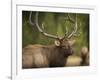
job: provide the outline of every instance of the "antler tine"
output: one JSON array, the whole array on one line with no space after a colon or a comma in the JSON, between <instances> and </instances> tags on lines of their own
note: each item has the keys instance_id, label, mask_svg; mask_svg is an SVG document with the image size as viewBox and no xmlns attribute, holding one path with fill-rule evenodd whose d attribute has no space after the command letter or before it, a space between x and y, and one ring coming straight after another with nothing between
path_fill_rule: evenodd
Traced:
<instances>
[{"instance_id":1,"label":"antler tine","mask_svg":"<svg viewBox=\"0 0 100 80\"><path fill-rule=\"evenodd\" d=\"M68 13L68 20L72 23L74 23L74 21L69 15Z\"/></svg>"},{"instance_id":2,"label":"antler tine","mask_svg":"<svg viewBox=\"0 0 100 80\"><path fill-rule=\"evenodd\" d=\"M45 36L51 38L59 40L61 40L57 37L59 36L55 36L47 33L42 30L38 23L38 14L40 13L36 12L35 20L35 24L37 28L39 31L40 32ZM30 19L29 19L31 24L34 25L31 20L32 11L31 13L30 11ZM44 27L44 26L42 22L42 27Z\"/></svg>"},{"instance_id":3,"label":"antler tine","mask_svg":"<svg viewBox=\"0 0 100 80\"><path fill-rule=\"evenodd\" d=\"M36 12L36 17L35 15L36 22L35 20L36 24L36 25L39 31L42 33L43 31L40 27L38 23L38 12Z\"/></svg>"},{"instance_id":4,"label":"antler tine","mask_svg":"<svg viewBox=\"0 0 100 80\"><path fill-rule=\"evenodd\" d=\"M77 15L76 13L75 23L74 21L75 25L74 30L73 29L72 33L67 37L70 38L77 32Z\"/></svg>"},{"instance_id":5,"label":"antler tine","mask_svg":"<svg viewBox=\"0 0 100 80\"><path fill-rule=\"evenodd\" d=\"M66 30L65 35L60 39L63 40L66 38L68 32Z\"/></svg>"}]
</instances>

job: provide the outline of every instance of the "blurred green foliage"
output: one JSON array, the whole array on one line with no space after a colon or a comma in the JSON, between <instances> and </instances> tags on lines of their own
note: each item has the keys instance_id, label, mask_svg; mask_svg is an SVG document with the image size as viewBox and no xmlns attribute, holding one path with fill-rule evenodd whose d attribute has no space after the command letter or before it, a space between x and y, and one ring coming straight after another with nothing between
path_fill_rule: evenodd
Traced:
<instances>
[{"instance_id":1,"label":"blurred green foliage","mask_svg":"<svg viewBox=\"0 0 100 80\"><path fill-rule=\"evenodd\" d=\"M77 37L73 37L71 38L76 40L75 46L74 44L75 53L79 54L80 50L82 46L87 46L89 49L89 14L85 14L81 13L83 14L72 13L57 13L53 12L55 13L51 12L39 12L39 25L41 26L42 23L44 23L44 28L43 26L44 31L50 34L61 36L63 36L67 30L68 32L68 34L72 32L73 28L74 25L69 21L67 19L67 15L69 14L72 19L75 20L75 15L77 14L77 17L78 29L76 34L78 35ZM22 11L22 47L24 47L28 45L29 44L38 44L47 45L54 44L54 40L50 38L43 36L41 33L40 34L35 25L33 26L29 24L29 16L30 12L28 11ZM34 24L35 22L35 13L37 12L33 12L32 16L32 20Z\"/></svg>"}]
</instances>

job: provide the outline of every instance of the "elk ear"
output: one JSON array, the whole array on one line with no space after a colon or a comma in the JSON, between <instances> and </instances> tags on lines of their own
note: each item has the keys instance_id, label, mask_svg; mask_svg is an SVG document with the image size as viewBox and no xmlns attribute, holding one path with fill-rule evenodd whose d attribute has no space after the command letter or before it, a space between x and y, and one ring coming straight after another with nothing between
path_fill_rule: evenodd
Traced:
<instances>
[{"instance_id":1,"label":"elk ear","mask_svg":"<svg viewBox=\"0 0 100 80\"><path fill-rule=\"evenodd\" d=\"M75 44L76 40L70 40L67 42L71 45L69 46L73 46Z\"/></svg>"},{"instance_id":2,"label":"elk ear","mask_svg":"<svg viewBox=\"0 0 100 80\"><path fill-rule=\"evenodd\" d=\"M60 46L61 45L60 41L56 40L54 41L56 42L54 42L56 46Z\"/></svg>"}]
</instances>

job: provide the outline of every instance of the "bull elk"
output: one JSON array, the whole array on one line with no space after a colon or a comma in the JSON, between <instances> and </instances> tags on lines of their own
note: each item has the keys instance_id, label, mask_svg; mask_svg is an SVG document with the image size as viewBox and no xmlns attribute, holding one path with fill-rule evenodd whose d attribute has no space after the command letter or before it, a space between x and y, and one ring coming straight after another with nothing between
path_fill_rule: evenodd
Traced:
<instances>
[{"instance_id":1,"label":"bull elk","mask_svg":"<svg viewBox=\"0 0 100 80\"><path fill-rule=\"evenodd\" d=\"M55 40L55 44L49 45L38 45L40 44L29 45L23 48L22 53L22 68L34 68L49 67L61 67L65 66L66 60L68 56L73 54L72 43L74 43L69 40L69 39L76 34L77 30L77 14L75 18L76 19L72 19L69 15L69 13L67 19L67 20L71 21L71 22L74 26L74 27L72 31L68 36L67 31L66 32L64 35L65 36L60 37L50 34L47 33L43 31L42 27L43 27L44 27L43 22L41 28L39 24L38 25L38 20L39 12L36 12L35 19L35 23L32 22L32 12L30 12L29 19L30 24L33 26L35 25L40 33L43 35L47 37Z\"/></svg>"}]
</instances>

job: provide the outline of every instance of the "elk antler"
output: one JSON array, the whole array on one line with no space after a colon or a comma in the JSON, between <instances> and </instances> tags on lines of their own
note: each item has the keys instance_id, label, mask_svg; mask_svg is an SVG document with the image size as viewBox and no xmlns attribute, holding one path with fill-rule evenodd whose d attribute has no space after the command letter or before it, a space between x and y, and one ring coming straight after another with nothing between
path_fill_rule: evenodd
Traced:
<instances>
[{"instance_id":1,"label":"elk antler","mask_svg":"<svg viewBox=\"0 0 100 80\"><path fill-rule=\"evenodd\" d=\"M43 29L39 26L38 21L38 17L39 13L37 12L36 11L35 20L35 24L34 23L33 24L31 17L32 19L32 12L30 12L29 20L30 24L34 26L34 25L36 25L36 26L39 31L40 32L44 35L51 38L56 39L60 41L64 40L65 39L68 32L66 31L65 35L62 37L55 36L47 33L43 31ZM73 23L75 23L75 26L73 31L72 32L68 37L69 39L71 37L76 33L77 29L77 15L76 18L75 22L74 21L68 14L67 20L68 20ZM44 24L42 22L42 27L44 27Z\"/></svg>"},{"instance_id":2,"label":"elk antler","mask_svg":"<svg viewBox=\"0 0 100 80\"><path fill-rule=\"evenodd\" d=\"M35 20L35 24L37 28L39 31L40 32L44 35L51 38L56 39L60 40L59 39L58 36L55 36L47 33L42 30L42 28L41 29L38 23L38 12L36 12ZM30 14L29 21L31 25L35 25L34 24L31 19L32 15L32 12L30 12ZM42 22L42 27L44 26Z\"/></svg>"},{"instance_id":3,"label":"elk antler","mask_svg":"<svg viewBox=\"0 0 100 80\"><path fill-rule=\"evenodd\" d=\"M77 31L77 13L76 16L75 21L69 16L69 13L67 16L67 20L74 24L75 22L75 25L74 29L71 34L70 33L68 37L67 34L67 30L66 32L62 39L63 41L67 36L68 39L72 37Z\"/></svg>"},{"instance_id":4,"label":"elk antler","mask_svg":"<svg viewBox=\"0 0 100 80\"><path fill-rule=\"evenodd\" d=\"M76 24L73 26L75 26L73 31L72 32L68 37L69 38L71 38L77 31L77 13L76 15L75 22L73 21L72 19L73 23L74 23Z\"/></svg>"}]
</instances>

